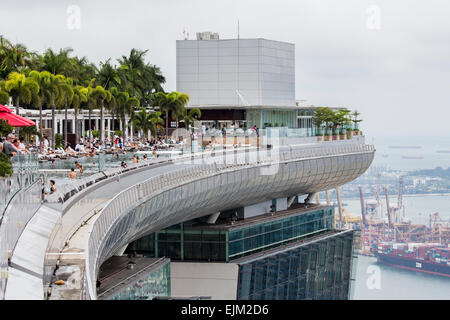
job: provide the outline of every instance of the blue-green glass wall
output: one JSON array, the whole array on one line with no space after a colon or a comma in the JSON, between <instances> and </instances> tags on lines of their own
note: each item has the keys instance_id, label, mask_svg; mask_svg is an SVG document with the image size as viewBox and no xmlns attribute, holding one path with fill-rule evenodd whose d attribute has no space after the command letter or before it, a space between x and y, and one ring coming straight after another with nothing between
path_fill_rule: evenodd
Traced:
<instances>
[{"instance_id":1,"label":"blue-green glass wall","mask_svg":"<svg viewBox=\"0 0 450 320\"><path fill-rule=\"evenodd\" d=\"M270 127L283 127L294 128L294 121L296 121L295 116L295 111L272 110L262 110L262 120L263 128Z\"/></svg>"},{"instance_id":2,"label":"blue-green glass wall","mask_svg":"<svg viewBox=\"0 0 450 320\"><path fill-rule=\"evenodd\" d=\"M229 258L235 258L277 245L308 237L327 230L333 230L334 222L333 208L326 208L305 213L251 226L229 231Z\"/></svg>"},{"instance_id":3,"label":"blue-green glass wall","mask_svg":"<svg viewBox=\"0 0 450 320\"><path fill-rule=\"evenodd\" d=\"M338 234L332 237L309 244L297 247L287 251L258 259L248 263L241 263L239 267L238 300L301 300L305 299L330 300L343 300L349 298L352 255L353 233L349 232L342 234Z\"/></svg>"},{"instance_id":4,"label":"blue-green glass wall","mask_svg":"<svg viewBox=\"0 0 450 320\"><path fill-rule=\"evenodd\" d=\"M297 120L296 118L296 114L294 110L247 110L246 113L247 127L251 127L255 125L259 128L265 129L267 127L285 127L294 128Z\"/></svg>"},{"instance_id":5,"label":"blue-green glass wall","mask_svg":"<svg viewBox=\"0 0 450 320\"><path fill-rule=\"evenodd\" d=\"M334 216L332 208L324 208L312 211L257 224L247 227L235 228L231 230L212 230L207 228L203 229L190 229L181 224L176 225L142 238L132 243L131 248L137 251L144 251L147 256L162 257L168 257L173 260L190 261L225 261L257 252L271 247L317 235L319 233L334 229Z\"/></svg>"}]
</instances>

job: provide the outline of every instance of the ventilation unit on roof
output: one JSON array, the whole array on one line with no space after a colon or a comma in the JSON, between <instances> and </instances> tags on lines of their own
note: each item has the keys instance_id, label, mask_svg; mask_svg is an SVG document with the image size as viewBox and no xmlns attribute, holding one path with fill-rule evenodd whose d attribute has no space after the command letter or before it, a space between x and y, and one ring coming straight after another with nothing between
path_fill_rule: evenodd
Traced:
<instances>
[{"instance_id":1,"label":"ventilation unit on roof","mask_svg":"<svg viewBox=\"0 0 450 320\"><path fill-rule=\"evenodd\" d=\"M218 33L208 32L197 32L197 40L219 40L219 35Z\"/></svg>"}]
</instances>

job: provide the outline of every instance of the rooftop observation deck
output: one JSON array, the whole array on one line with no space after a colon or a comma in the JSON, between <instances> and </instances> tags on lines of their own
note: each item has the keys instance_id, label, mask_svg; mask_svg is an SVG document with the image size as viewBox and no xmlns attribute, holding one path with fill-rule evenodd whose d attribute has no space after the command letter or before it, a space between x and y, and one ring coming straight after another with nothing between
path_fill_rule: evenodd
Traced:
<instances>
[{"instance_id":1,"label":"rooftop observation deck","mask_svg":"<svg viewBox=\"0 0 450 320\"><path fill-rule=\"evenodd\" d=\"M97 299L95 284L101 264L109 258L123 251L127 244L151 232L185 221L235 207L249 205L276 198L312 193L342 185L356 178L366 171L372 162L375 150L360 137L351 140L318 142L309 137L302 144L274 146L260 149L240 148L218 152L200 153L155 159L130 165L127 169L115 168L100 172L62 187L44 203L38 203L30 198L36 208L27 216L16 239L8 244L11 251L10 264L6 267L2 264L2 293L6 299ZM63 285L57 286L53 283L61 277L67 280ZM40 185L33 185L34 190L40 191ZM37 194L28 192L27 197Z\"/></svg>"}]
</instances>

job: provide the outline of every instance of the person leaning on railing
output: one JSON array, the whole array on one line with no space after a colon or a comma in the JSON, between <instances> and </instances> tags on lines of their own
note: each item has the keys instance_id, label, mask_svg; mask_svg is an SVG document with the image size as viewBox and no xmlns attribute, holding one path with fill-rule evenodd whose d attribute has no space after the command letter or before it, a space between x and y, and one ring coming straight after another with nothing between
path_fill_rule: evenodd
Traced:
<instances>
[{"instance_id":1,"label":"person leaning on railing","mask_svg":"<svg viewBox=\"0 0 450 320\"><path fill-rule=\"evenodd\" d=\"M14 146L13 142L16 138L14 134L11 133L7 135L7 140L4 142L2 151L9 156L14 156L19 152L15 146Z\"/></svg>"},{"instance_id":2,"label":"person leaning on railing","mask_svg":"<svg viewBox=\"0 0 450 320\"><path fill-rule=\"evenodd\" d=\"M16 149L17 149L20 154L30 154L31 152L25 149L25 145L22 143L16 138L13 140L13 144Z\"/></svg>"}]
</instances>

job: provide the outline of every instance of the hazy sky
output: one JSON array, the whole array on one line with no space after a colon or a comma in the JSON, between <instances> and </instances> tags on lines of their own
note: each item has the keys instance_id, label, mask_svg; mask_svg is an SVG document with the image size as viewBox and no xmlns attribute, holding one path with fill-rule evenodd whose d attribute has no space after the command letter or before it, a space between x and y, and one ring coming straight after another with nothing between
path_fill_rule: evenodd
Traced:
<instances>
[{"instance_id":1,"label":"hazy sky","mask_svg":"<svg viewBox=\"0 0 450 320\"><path fill-rule=\"evenodd\" d=\"M304 99L315 105L344 106L361 111L363 120L362 128L366 133L379 139L393 135L404 137L422 135L450 137L450 0L279 0L275 1L253 0L225 1L207 0L63 1L1 1L0 7L1 20L0 33L12 41L25 44L29 49L41 52L47 48L73 47L75 53L97 63L111 57L115 59L129 52L132 47L149 50L148 61L160 67L167 80L165 90L176 90L176 61L175 40L182 39L185 27L193 40L198 31L217 31L222 39L237 37L237 20L240 20L240 38L264 38L294 43L296 51L296 99ZM75 11L67 12L72 4L80 9L79 29Z\"/></svg>"}]
</instances>

